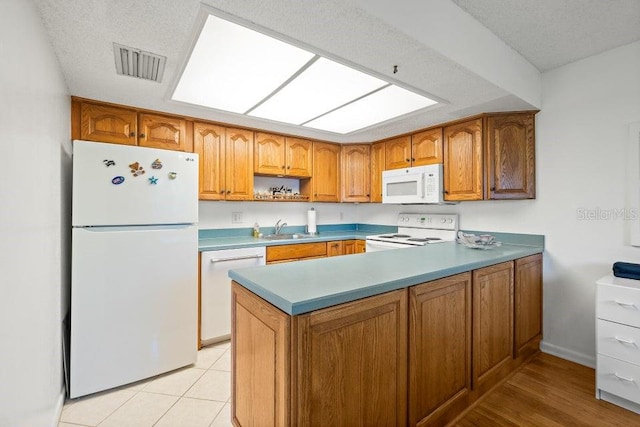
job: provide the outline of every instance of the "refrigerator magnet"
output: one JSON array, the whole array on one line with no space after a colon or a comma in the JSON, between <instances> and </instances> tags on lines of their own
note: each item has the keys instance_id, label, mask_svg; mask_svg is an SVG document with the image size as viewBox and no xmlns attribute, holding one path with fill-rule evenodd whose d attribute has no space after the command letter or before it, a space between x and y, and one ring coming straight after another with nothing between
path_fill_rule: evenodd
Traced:
<instances>
[{"instance_id":1,"label":"refrigerator magnet","mask_svg":"<svg viewBox=\"0 0 640 427\"><path fill-rule=\"evenodd\" d=\"M152 169L161 169L163 167L162 162L158 159L156 159L151 165Z\"/></svg>"},{"instance_id":2,"label":"refrigerator magnet","mask_svg":"<svg viewBox=\"0 0 640 427\"><path fill-rule=\"evenodd\" d=\"M116 165L115 161L106 159L102 161L106 167L108 167Z\"/></svg>"},{"instance_id":3,"label":"refrigerator magnet","mask_svg":"<svg viewBox=\"0 0 640 427\"><path fill-rule=\"evenodd\" d=\"M112 184L117 185L118 185L122 184L125 180L126 179L122 176L116 176L111 180Z\"/></svg>"},{"instance_id":4,"label":"refrigerator magnet","mask_svg":"<svg viewBox=\"0 0 640 427\"><path fill-rule=\"evenodd\" d=\"M156 185L158 180L159 179L154 176L149 177L151 178L147 178L149 179L149 183L153 185Z\"/></svg>"},{"instance_id":5,"label":"refrigerator magnet","mask_svg":"<svg viewBox=\"0 0 640 427\"><path fill-rule=\"evenodd\" d=\"M177 173L175 172L170 172L168 175L169 179L173 180L176 179L177 175Z\"/></svg>"},{"instance_id":6,"label":"refrigerator magnet","mask_svg":"<svg viewBox=\"0 0 640 427\"><path fill-rule=\"evenodd\" d=\"M139 162L137 162L130 164L129 167L134 177L136 177L145 173L145 172L142 166L139 165Z\"/></svg>"}]
</instances>

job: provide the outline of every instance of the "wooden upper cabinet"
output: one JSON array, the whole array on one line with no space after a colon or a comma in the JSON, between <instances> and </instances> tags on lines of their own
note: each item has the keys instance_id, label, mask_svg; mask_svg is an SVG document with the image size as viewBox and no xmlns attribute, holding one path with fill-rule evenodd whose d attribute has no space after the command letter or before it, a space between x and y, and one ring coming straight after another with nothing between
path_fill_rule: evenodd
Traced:
<instances>
[{"instance_id":1,"label":"wooden upper cabinet","mask_svg":"<svg viewBox=\"0 0 640 427\"><path fill-rule=\"evenodd\" d=\"M482 123L482 118L444 127L444 176L445 200L483 200Z\"/></svg>"},{"instance_id":2,"label":"wooden upper cabinet","mask_svg":"<svg viewBox=\"0 0 640 427\"><path fill-rule=\"evenodd\" d=\"M471 273L467 272L411 287L409 293L409 425L444 425L469 404L469 396L471 392L471 356L472 334Z\"/></svg>"},{"instance_id":3,"label":"wooden upper cabinet","mask_svg":"<svg viewBox=\"0 0 640 427\"><path fill-rule=\"evenodd\" d=\"M187 135L187 121L181 118L144 113L139 115L139 135L138 145L145 147L165 149L179 151L192 151L192 147L188 146L190 141Z\"/></svg>"},{"instance_id":4,"label":"wooden upper cabinet","mask_svg":"<svg viewBox=\"0 0 640 427\"><path fill-rule=\"evenodd\" d=\"M535 153L534 114L522 114L487 116L486 121L486 175L489 199L520 199L535 198Z\"/></svg>"},{"instance_id":5,"label":"wooden upper cabinet","mask_svg":"<svg viewBox=\"0 0 640 427\"><path fill-rule=\"evenodd\" d=\"M130 145L137 145L137 111L116 107L86 103L82 102L80 106L80 134L79 138L83 140L121 144Z\"/></svg>"},{"instance_id":6,"label":"wooden upper cabinet","mask_svg":"<svg viewBox=\"0 0 640 427\"><path fill-rule=\"evenodd\" d=\"M285 175L285 140L284 136L258 132L255 132L254 160L254 173L258 174L281 175Z\"/></svg>"},{"instance_id":7,"label":"wooden upper cabinet","mask_svg":"<svg viewBox=\"0 0 640 427\"><path fill-rule=\"evenodd\" d=\"M412 149L411 154L412 166L426 165L443 163L443 128L436 128L412 135L411 137Z\"/></svg>"},{"instance_id":8,"label":"wooden upper cabinet","mask_svg":"<svg viewBox=\"0 0 640 427\"><path fill-rule=\"evenodd\" d=\"M406 168L411 166L411 136L405 136L385 141L385 170L398 169Z\"/></svg>"},{"instance_id":9,"label":"wooden upper cabinet","mask_svg":"<svg viewBox=\"0 0 640 427\"><path fill-rule=\"evenodd\" d=\"M256 132L255 139L254 172L258 174L282 176L303 177L310 177L312 170L312 142L308 140L297 138L286 137L278 135Z\"/></svg>"},{"instance_id":10,"label":"wooden upper cabinet","mask_svg":"<svg viewBox=\"0 0 640 427\"><path fill-rule=\"evenodd\" d=\"M192 122L180 117L175 116L141 112L135 109L89 102L72 99L72 138L92 141L139 146L189 152L193 152Z\"/></svg>"},{"instance_id":11,"label":"wooden upper cabinet","mask_svg":"<svg viewBox=\"0 0 640 427\"><path fill-rule=\"evenodd\" d=\"M327 202L340 202L340 167L341 149L340 145L327 143L313 142L313 165L312 190L312 201Z\"/></svg>"},{"instance_id":12,"label":"wooden upper cabinet","mask_svg":"<svg viewBox=\"0 0 640 427\"><path fill-rule=\"evenodd\" d=\"M513 329L514 269L513 262L511 261L486 267L473 271L473 318L472 322L473 326L473 389L480 389L481 393L489 389L508 374L510 363L513 358Z\"/></svg>"},{"instance_id":13,"label":"wooden upper cabinet","mask_svg":"<svg viewBox=\"0 0 640 427\"><path fill-rule=\"evenodd\" d=\"M370 201L380 203L382 202L382 173L385 169L385 142L379 142L371 145L370 152L370 166L371 178Z\"/></svg>"},{"instance_id":14,"label":"wooden upper cabinet","mask_svg":"<svg viewBox=\"0 0 640 427\"><path fill-rule=\"evenodd\" d=\"M351 202L370 202L370 188L371 184L370 167L370 144L349 144L342 146L342 157L341 161L342 165L342 201Z\"/></svg>"},{"instance_id":15,"label":"wooden upper cabinet","mask_svg":"<svg viewBox=\"0 0 640 427\"><path fill-rule=\"evenodd\" d=\"M254 135L252 131L242 129L226 128L225 167L225 200L253 200L253 175Z\"/></svg>"},{"instance_id":16,"label":"wooden upper cabinet","mask_svg":"<svg viewBox=\"0 0 640 427\"><path fill-rule=\"evenodd\" d=\"M286 171L286 175L294 177L312 177L313 154L311 141L303 139L290 137L286 137L285 142Z\"/></svg>"},{"instance_id":17,"label":"wooden upper cabinet","mask_svg":"<svg viewBox=\"0 0 640 427\"><path fill-rule=\"evenodd\" d=\"M225 186L225 139L226 130L224 127L216 125L196 122L194 125L194 152L199 155L199 199L204 200L224 200L226 191Z\"/></svg>"}]
</instances>

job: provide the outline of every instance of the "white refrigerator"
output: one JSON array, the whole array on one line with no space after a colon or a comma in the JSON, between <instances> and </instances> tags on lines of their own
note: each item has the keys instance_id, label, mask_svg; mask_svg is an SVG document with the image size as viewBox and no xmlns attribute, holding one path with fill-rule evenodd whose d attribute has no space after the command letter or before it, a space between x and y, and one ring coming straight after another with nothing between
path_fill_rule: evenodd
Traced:
<instances>
[{"instance_id":1,"label":"white refrigerator","mask_svg":"<svg viewBox=\"0 0 640 427\"><path fill-rule=\"evenodd\" d=\"M73 141L71 330L70 339L70 397L74 398L147 378L194 363L197 355L197 276L198 154L122 145L82 141Z\"/></svg>"}]
</instances>

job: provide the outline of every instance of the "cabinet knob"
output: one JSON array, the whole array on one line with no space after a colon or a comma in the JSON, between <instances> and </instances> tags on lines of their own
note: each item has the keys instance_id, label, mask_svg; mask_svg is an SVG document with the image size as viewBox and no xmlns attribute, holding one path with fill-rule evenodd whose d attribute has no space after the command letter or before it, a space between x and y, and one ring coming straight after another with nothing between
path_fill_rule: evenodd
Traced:
<instances>
[{"instance_id":1,"label":"cabinet knob","mask_svg":"<svg viewBox=\"0 0 640 427\"><path fill-rule=\"evenodd\" d=\"M444 194L449 194L448 190L444 190Z\"/></svg>"},{"instance_id":2,"label":"cabinet knob","mask_svg":"<svg viewBox=\"0 0 640 427\"><path fill-rule=\"evenodd\" d=\"M136 135L136 133L134 132L130 132L130 137L135 137Z\"/></svg>"},{"instance_id":3,"label":"cabinet knob","mask_svg":"<svg viewBox=\"0 0 640 427\"><path fill-rule=\"evenodd\" d=\"M366 194L366 197L370 197L370 194Z\"/></svg>"},{"instance_id":4,"label":"cabinet knob","mask_svg":"<svg viewBox=\"0 0 640 427\"><path fill-rule=\"evenodd\" d=\"M410 162L410 159L408 158L405 159L406 162Z\"/></svg>"},{"instance_id":5,"label":"cabinet knob","mask_svg":"<svg viewBox=\"0 0 640 427\"><path fill-rule=\"evenodd\" d=\"M143 133L142 133L138 136L141 138L145 138L145 134Z\"/></svg>"},{"instance_id":6,"label":"cabinet knob","mask_svg":"<svg viewBox=\"0 0 640 427\"><path fill-rule=\"evenodd\" d=\"M314 197L317 197L319 195L316 193L315 192Z\"/></svg>"},{"instance_id":7,"label":"cabinet knob","mask_svg":"<svg viewBox=\"0 0 640 427\"><path fill-rule=\"evenodd\" d=\"M291 166L287 166L287 169L290 170L291 168Z\"/></svg>"},{"instance_id":8,"label":"cabinet knob","mask_svg":"<svg viewBox=\"0 0 640 427\"><path fill-rule=\"evenodd\" d=\"M415 160L415 158L411 158L411 161L414 162Z\"/></svg>"},{"instance_id":9,"label":"cabinet knob","mask_svg":"<svg viewBox=\"0 0 640 427\"><path fill-rule=\"evenodd\" d=\"M227 189L226 194L230 194L231 192L232 191L228 190Z\"/></svg>"},{"instance_id":10,"label":"cabinet knob","mask_svg":"<svg viewBox=\"0 0 640 427\"><path fill-rule=\"evenodd\" d=\"M286 166L282 165L282 169L285 169L285 167Z\"/></svg>"}]
</instances>

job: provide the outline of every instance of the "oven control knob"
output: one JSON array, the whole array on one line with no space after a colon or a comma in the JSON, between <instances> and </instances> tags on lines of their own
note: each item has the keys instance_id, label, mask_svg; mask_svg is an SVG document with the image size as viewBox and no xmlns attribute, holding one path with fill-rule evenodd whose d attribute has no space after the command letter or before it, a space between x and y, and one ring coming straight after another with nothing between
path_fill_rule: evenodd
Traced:
<instances>
[{"instance_id":1,"label":"oven control knob","mask_svg":"<svg viewBox=\"0 0 640 427\"><path fill-rule=\"evenodd\" d=\"M441 223L445 223L446 221L446 219L441 219Z\"/></svg>"},{"instance_id":2,"label":"oven control knob","mask_svg":"<svg viewBox=\"0 0 640 427\"><path fill-rule=\"evenodd\" d=\"M453 223L453 219L450 218L446 221L450 224Z\"/></svg>"}]
</instances>

